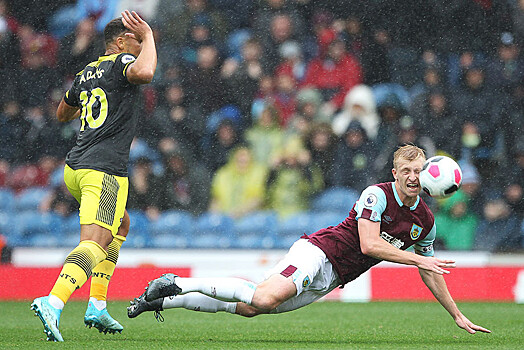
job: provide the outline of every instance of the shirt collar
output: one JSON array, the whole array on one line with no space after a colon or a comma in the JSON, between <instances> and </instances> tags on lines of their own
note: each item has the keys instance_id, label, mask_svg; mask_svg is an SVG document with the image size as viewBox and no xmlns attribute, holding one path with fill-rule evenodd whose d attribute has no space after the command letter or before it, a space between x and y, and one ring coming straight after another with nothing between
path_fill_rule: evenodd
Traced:
<instances>
[{"instance_id":1,"label":"shirt collar","mask_svg":"<svg viewBox=\"0 0 524 350\"><path fill-rule=\"evenodd\" d=\"M404 206L403 202L401 201L396 189L394 182L391 182L391 183L393 190L394 196L398 205L401 207ZM417 197L416 201L413 206L412 205L409 209L412 211L416 209L418 205L420 200L420 196L417 195Z\"/></svg>"}]
</instances>

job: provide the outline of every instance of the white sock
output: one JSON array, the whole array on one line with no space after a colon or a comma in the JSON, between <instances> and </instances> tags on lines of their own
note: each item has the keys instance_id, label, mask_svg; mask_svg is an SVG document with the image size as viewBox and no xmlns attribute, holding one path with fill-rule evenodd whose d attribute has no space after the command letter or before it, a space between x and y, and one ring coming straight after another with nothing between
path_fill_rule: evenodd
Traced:
<instances>
[{"instance_id":1,"label":"white sock","mask_svg":"<svg viewBox=\"0 0 524 350\"><path fill-rule=\"evenodd\" d=\"M96 309L100 311L106 308L106 301L104 300L99 300L93 297L91 297L90 296L89 301L92 302Z\"/></svg>"},{"instance_id":2,"label":"white sock","mask_svg":"<svg viewBox=\"0 0 524 350\"><path fill-rule=\"evenodd\" d=\"M177 277L175 281L176 283L182 290L181 294L185 294L191 292L198 292L219 300L230 302L243 302L251 306L251 303L256 287L254 283L238 278L187 278Z\"/></svg>"},{"instance_id":3,"label":"white sock","mask_svg":"<svg viewBox=\"0 0 524 350\"><path fill-rule=\"evenodd\" d=\"M163 301L163 309L180 308L184 308L190 310L204 312L215 313L221 311L235 314L236 310L236 302L226 302L218 300L196 292L190 292L190 293L173 297L166 297Z\"/></svg>"},{"instance_id":4,"label":"white sock","mask_svg":"<svg viewBox=\"0 0 524 350\"><path fill-rule=\"evenodd\" d=\"M63 309L65 305L63 301L59 298L57 296L53 295L50 294L48 300L50 305L57 309L62 310L64 310Z\"/></svg>"}]
</instances>

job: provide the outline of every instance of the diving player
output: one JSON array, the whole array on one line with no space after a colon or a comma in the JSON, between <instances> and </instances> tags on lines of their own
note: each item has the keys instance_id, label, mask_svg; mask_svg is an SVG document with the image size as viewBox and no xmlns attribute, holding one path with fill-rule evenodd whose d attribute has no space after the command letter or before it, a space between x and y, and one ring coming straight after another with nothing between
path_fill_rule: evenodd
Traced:
<instances>
[{"instance_id":1,"label":"diving player","mask_svg":"<svg viewBox=\"0 0 524 350\"><path fill-rule=\"evenodd\" d=\"M134 300L128 310L128 317L133 318L145 311L155 311L156 317L163 309L183 307L187 309L208 312L224 311L250 317L266 313L280 313L294 310L314 302L335 288L350 282L379 262L385 260L401 264L417 266L423 281L439 302L451 315L458 326L470 333L491 331L473 323L461 313L448 291L443 275L450 272L445 269L455 267L454 261L434 258L432 246L436 232L434 217L429 208L419 196L421 189L419 175L425 160L424 152L416 146L406 145L395 151L392 172L395 181L371 186L364 190L344 221L338 225L322 229L295 242L283 260L267 273L267 279L258 285L238 278L182 278L172 274L166 274L150 282L143 294ZM405 251L409 246L414 246L415 253Z\"/></svg>"},{"instance_id":2,"label":"diving player","mask_svg":"<svg viewBox=\"0 0 524 350\"><path fill-rule=\"evenodd\" d=\"M89 64L77 74L72 86L66 93L57 110L57 119L64 123L80 116L81 128L75 145L67 155L64 173L64 180L69 190L80 204L80 244L68 254L56 282L49 295L35 299L31 306L42 322L48 341L64 341L59 329L60 314L72 293L79 288L92 276L90 298L84 319L86 326L95 327L101 332L121 332L124 328L108 314L106 307L107 288L117 262L120 248L128 233L130 221L125 209L128 193L127 167L130 145L134 136L138 117L135 112L139 93L139 85L150 83L156 70L157 58L152 29L134 12L124 11L121 17L110 21L106 26L104 32L106 51L98 60Z\"/></svg>"}]
</instances>

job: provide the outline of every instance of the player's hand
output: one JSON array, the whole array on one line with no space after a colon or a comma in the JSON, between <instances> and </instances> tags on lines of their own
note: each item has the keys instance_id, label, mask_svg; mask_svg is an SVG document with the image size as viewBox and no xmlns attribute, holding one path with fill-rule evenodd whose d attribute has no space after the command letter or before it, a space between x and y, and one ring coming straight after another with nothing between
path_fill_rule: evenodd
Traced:
<instances>
[{"instance_id":1,"label":"player's hand","mask_svg":"<svg viewBox=\"0 0 524 350\"><path fill-rule=\"evenodd\" d=\"M455 318L456 325L471 334L475 334L478 331L486 333L491 333L491 331L487 329L477 325L473 323L466 317L461 313Z\"/></svg>"},{"instance_id":2,"label":"player's hand","mask_svg":"<svg viewBox=\"0 0 524 350\"><path fill-rule=\"evenodd\" d=\"M441 275L451 273L445 268L452 268L456 267L454 260L440 259L433 257L423 257L417 266L419 268L430 271L434 272Z\"/></svg>"},{"instance_id":3,"label":"player's hand","mask_svg":"<svg viewBox=\"0 0 524 350\"><path fill-rule=\"evenodd\" d=\"M135 39L141 42L145 37L149 35L153 35L152 31L149 25L134 11L130 12L127 10L121 13L124 26L132 31L131 33L125 33L125 35Z\"/></svg>"}]
</instances>

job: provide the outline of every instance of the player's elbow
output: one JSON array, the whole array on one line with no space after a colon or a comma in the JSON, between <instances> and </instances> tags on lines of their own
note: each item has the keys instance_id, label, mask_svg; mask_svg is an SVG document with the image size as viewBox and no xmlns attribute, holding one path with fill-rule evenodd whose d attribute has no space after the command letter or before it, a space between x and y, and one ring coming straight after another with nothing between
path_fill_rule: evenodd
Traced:
<instances>
[{"instance_id":1,"label":"player's elbow","mask_svg":"<svg viewBox=\"0 0 524 350\"><path fill-rule=\"evenodd\" d=\"M128 79L130 83L137 84L146 84L150 83L153 79L155 73L154 69L144 68L142 68L142 69L134 71L134 74L128 75Z\"/></svg>"},{"instance_id":2,"label":"player's elbow","mask_svg":"<svg viewBox=\"0 0 524 350\"><path fill-rule=\"evenodd\" d=\"M61 114L57 112L56 115L58 121L60 122L64 122L66 121L65 117Z\"/></svg>"},{"instance_id":3,"label":"player's elbow","mask_svg":"<svg viewBox=\"0 0 524 350\"><path fill-rule=\"evenodd\" d=\"M70 120L71 119L71 115L68 114L64 109L65 108L59 108L56 113L57 120L60 122L66 122Z\"/></svg>"},{"instance_id":4,"label":"player's elbow","mask_svg":"<svg viewBox=\"0 0 524 350\"><path fill-rule=\"evenodd\" d=\"M373 256L376 251L377 246L376 245L373 241L363 241L365 242L361 242L361 251L364 255Z\"/></svg>"}]
</instances>

